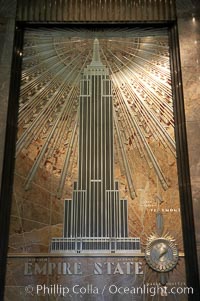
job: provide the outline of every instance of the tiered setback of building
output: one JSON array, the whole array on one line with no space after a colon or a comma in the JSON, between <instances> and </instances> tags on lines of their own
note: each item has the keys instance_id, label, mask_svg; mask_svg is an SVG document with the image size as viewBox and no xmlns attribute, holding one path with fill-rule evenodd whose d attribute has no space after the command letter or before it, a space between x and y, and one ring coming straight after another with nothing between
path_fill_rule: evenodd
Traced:
<instances>
[{"instance_id":1,"label":"tiered setback of building","mask_svg":"<svg viewBox=\"0 0 200 301\"><path fill-rule=\"evenodd\" d=\"M63 238L53 238L51 245L51 252L74 252L78 253L85 252L109 252L140 251L140 238L128 238L128 205L126 200L119 198L119 193L118 182L114 181L113 124L113 112L112 83L110 79L108 68L102 64L100 57L99 46L99 41L95 38L93 46L93 58L91 64L85 68L81 82L81 88L79 111L79 150L78 173L78 181L74 183L73 200L65 200L65 208L64 229Z\"/></svg>"}]
</instances>

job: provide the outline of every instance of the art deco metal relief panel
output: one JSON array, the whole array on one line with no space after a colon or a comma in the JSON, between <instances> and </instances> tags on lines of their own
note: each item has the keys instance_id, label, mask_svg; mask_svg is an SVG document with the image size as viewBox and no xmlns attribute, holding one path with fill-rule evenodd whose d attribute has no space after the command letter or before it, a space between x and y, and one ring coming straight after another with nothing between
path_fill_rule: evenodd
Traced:
<instances>
[{"instance_id":1,"label":"art deco metal relief panel","mask_svg":"<svg viewBox=\"0 0 200 301\"><path fill-rule=\"evenodd\" d=\"M25 30L23 52L18 54L23 57L18 119L18 135L16 150L15 176L11 220L6 295L8 299L15 294L20 301L27 297L35 300L45 294L49 298L94 300L160 300L161 296L167 296L168 300L187 300L187 295L190 291L185 290L185 271L180 212L180 206L176 158L176 147L174 135L174 119L169 47L168 29L163 27L151 28L72 27L68 28L37 29L29 28Z\"/></svg>"}]
</instances>

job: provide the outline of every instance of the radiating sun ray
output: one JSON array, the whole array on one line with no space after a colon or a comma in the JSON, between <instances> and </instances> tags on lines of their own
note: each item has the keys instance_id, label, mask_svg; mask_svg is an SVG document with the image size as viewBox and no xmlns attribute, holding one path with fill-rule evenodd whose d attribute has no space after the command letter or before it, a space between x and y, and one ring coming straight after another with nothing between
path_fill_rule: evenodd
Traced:
<instances>
[{"instance_id":1,"label":"radiating sun ray","mask_svg":"<svg viewBox=\"0 0 200 301\"><path fill-rule=\"evenodd\" d=\"M116 154L121 157L120 167L126 178L130 195L132 199L138 194L134 179L134 172L129 167L134 165L128 151L129 147L140 154L141 160L145 160L150 168L153 168L161 183L164 190L168 189L168 182L154 148L154 141L158 142L176 156L174 133L174 125L169 57L168 38L166 29L107 29L103 30L61 29L40 29L36 31L32 29L26 30L23 54L23 67L21 79L21 87L19 105L18 130L18 139L16 149L16 156L23 152L29 154L32 148L36 149L33 157L30 156L32 163L25 182L25 189L29 188L39 168L44 167L62 150L63 166L57 174L59 178L57 190L57 197L62 197L66 180L71 174L73 156L77 156L76 151L78 140L78 110L81 74L92 58L92 45L95 37L99 38L102 62L109 68L113 86L115 141Z\"/></svg>"}]
</instances>

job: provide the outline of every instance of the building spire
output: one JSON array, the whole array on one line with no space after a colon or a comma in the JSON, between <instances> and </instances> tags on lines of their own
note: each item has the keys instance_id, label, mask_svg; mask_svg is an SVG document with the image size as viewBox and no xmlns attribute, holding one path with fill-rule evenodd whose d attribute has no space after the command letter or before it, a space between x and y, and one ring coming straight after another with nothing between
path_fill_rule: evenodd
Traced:
<instances>
[{"instance_id":1,"label":"building spire","mask_svg":"<svg viewBox=\"0 0 200 301\"><path fill-rule=\"evenodd\" d=\"M95 37L93 44L93 55L91 65L95 66L98 65L102 65L101 59L100 59L99 44L99 40L96 38Z\"/></svg>"}]
</instances>

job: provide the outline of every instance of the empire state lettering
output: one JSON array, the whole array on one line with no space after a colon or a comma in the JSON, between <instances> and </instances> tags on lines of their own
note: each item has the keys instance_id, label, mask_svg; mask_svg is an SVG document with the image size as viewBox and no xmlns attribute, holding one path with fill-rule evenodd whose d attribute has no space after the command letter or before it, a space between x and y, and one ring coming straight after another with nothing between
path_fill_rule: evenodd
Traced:
<instances>
[{"instance_id":1,"label":"empire state lettering","mask_svg":"<svg viewBox=\"0 0 200 301\"><path fill-rule=\"evenodd\" d=\"M43 261L39 262L26 262L24 268L24 276L39 275L55 275L53 274L62 275L83 275L84 273L81 262L76 262L72 263L68 262L46 262ZM115 274L124 275L139 275L143 274L142 266L142 262L126 261L128 262L112 262L95 262L91 265L88 266L86 272L88 272L89 268L94 275L117 275Z\"/></svg>"}]
</instances>

